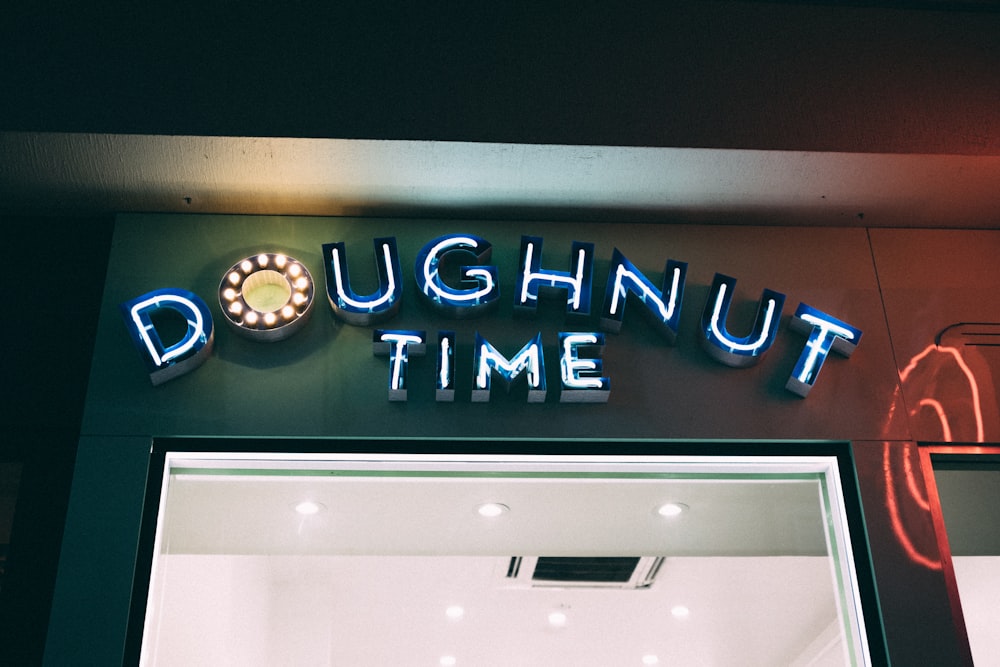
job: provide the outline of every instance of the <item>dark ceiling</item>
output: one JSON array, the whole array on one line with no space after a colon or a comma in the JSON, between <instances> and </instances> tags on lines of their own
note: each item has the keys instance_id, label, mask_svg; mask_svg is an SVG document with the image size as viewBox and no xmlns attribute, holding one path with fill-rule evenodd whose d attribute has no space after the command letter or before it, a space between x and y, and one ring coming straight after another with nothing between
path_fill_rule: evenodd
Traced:
<instances>
[{"instance_id":1,"label":"dark ceiling","mask_svg":"<svg viewBox=\"0 0 1000 667\"><path fill-rule=\"evenodd\" d=\"M852 3L662 2L624 5L609 2L541 3L457 3L438 8L419 3L256 2L252 1L141 3L134 2L54 3L44 1L9 5L0 24L0 40L7 65L0 69L0 129L26 131L400 139L901 153L1000 154L1000 15L997 2Z\"/></svg>"}]
</instances>

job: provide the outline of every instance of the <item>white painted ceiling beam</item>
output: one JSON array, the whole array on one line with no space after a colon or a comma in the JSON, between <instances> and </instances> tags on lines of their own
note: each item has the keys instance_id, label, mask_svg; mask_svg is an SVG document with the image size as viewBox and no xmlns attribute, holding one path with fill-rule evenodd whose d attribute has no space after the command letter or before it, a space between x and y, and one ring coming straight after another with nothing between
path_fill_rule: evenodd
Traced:
<instances>
[{"instance_id":1,"label":"white painted ceiling beam","mask_svg":"<svg viewBox=\"0 0 1000 667\"><path fill-rule=\"evenodd\" d=\"M1000 156L839 153L713 149L546 145L456 142L0 132L0 213L67 214L101 214L121 212L188 212L224 214L477 217L481 218L769 224L963 227L997 227L1000 223Z\"/></svg>"}]
</instances>

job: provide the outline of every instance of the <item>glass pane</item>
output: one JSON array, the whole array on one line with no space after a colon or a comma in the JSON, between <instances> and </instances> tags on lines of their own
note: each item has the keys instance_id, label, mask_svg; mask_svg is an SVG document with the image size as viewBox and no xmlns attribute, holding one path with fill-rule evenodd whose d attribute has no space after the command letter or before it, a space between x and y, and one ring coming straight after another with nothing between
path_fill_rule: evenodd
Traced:
<instances>
[{"instance_id":1,"label":"glass pane","mask_svg":"<svg viewBox=\"0 0 1000 667\"><path fill-rule=\"evenodd\" d=\"M834 459L558 458L386 458L381 460L314 457L255 459L168 456L143 641L144 665L498 665L849 665L869 662Z\"/></svg>"},{"instance_id":2,"label":"glass pane","mask_svg":"<svg viewBox=\"0 0 1000 667\"><path fill-rule=\"evenodd\" d=\"M975 665L1000 664L1000 636L996 633L997 601L1000 597L1000 497L1000 464L970 462L967 458L965 463L934 461L934 474L964 620Z\"/></svg>"}]
</instances>

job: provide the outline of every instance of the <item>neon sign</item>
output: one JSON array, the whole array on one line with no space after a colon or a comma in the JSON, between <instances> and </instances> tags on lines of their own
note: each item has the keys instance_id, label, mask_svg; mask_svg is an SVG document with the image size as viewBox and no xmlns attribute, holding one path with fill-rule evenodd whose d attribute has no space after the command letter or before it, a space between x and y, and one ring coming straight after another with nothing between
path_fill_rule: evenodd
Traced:
<instances>
[{"instance_id":1,"label":"neon sign","mask_svg":"<svg viewBox=\"0 0 1000 667\"><path fill-rule=\"evenodd\" d=\"M438 331L438 348L435 396L437 401L449 402L454 401L455 389L453 367L454 369L454 353L456 336L454 331Z\"/></svg>"},{"instance_id":2,"label":"neon sign","mask_svg":"<svg viewBox=\"0 0 1000 667\"><path fill-rule=\"evenodd\" d=\"M390 363L389 392L389 401L407 401L407 382L408 360L411 355L418 356L424 355L426 351L426 336L424 331L392 331L377 329L373 335L373 353L382 356L389 356Z\"/></svg>"},{"instance_id":3,"label":"neon sign","mask_svg":"<svg viewBox=\"0 0 1000 667\"><path fill-rule=\"evenodd\" d=\"M607 402L610 392L610 380L602 375L602 362L600 357L603 353L605 345L605 338L603 334L591 333L576 333L560 332L559 337L561 354L560 361L560 374L562 386L560 402ZM580 353L586 350L592 350L592 356L580 359Z\"/></svg>"},{"instance_id":4,"label":"neon sign","mask_svg":"<svg viewBox=\"0 0 1000 667\"><path fill-rule=\"evenodd\" d=\"M814 384L831 350L846 357L850 356L859 343L862 332L854 327L808 305L803 303L798 306L789 326L794 331L808 335L806 346L799 358L786 384L786 389L803 397L807 396Z\"/></svg>"},{"instance_id":5,"label":"neon sign","mask_svg":"<svg viewBox=\"0 0 1000 667\"><path fill-rule=\"evenodd\" d=\"M627 297L630 292L636 294L642 303L646 305L646 311L658 325L662 333L672 345L675 341L678 331L680 315L680 307L688 264L669 259L664 272L663 287L660 291L616 248L614 248L601 318L601 329L617 333L620 329L623 319Z\"/></svg>"},{"instance_id":6,"label":"neon sign","mask_svg":"<svg viewBox=\"0 0 1000 667\"><path fill-rule=\"evenodd\" d=\"M131 338L147 366L152 384L157 385L195 369L207 359L212 350L214 338L213 320L207 304L196 295L186 290L167 288L148 293L120 305ZM162 341L154 316L179 314L187 324L186 331L180 339L168 345Z\"/></svg>"},{"instance_id":7,"label":"neon sign","mask_svg":"<svg viewBox=\"0 0 1000 667\"><path fill-rule=\"evenodd\" d=\"M589 315L592 280L594 245L590 243L573 242L571 260L574 264L571 272L566 272L541 269L542 238L538 237L523 236L521 243L519 269L515 291L514 309L517 311L535 314L540 287L565 289L567 293L567 313L578 315Z\"/></svg>"},{"instance_id":8,"label":"neon sign","mask_svg":"<svg viewBox=\"0 0 1000 667\"><path fill-rule=\"evenodd\" d=\"M715 359L726 365L734 367L744 367L756 364L774 342L784 301L786 296L768 289L763 290L753 328L747 336L737 337L730 334L725 326L736 282L733 278L716 273L702 317L701 329L703 348Z\"/></svg>"},{"instance_id":9,"label":"neon sign","mask_svg":"<svg viewBox=\"0 0 1000 667\"><path fill-rule=\"evenodd\" d=\"M484 402L490 399L492 371L496 372L509 388L511 382L523 373L528 385L528 403L544 402L547 390L540 332L509 360L477 332L475 338L475 349L473 365L475 373L471 401L476 402Z\"/></svg>"},{"instance_id":10,"label":"neon sign","mask_svg":"<svg viewBox=\"0 0 1000 667\"><path fill-rule=\"evenodd\" d=\"M218 301L226 321L238 334L263 342L281 341L301 329L311 313L315 286L304 264L282 254L262 253L239 261L221 276ZM212 352L212 314L200 298L184 290L164 289L149 292L120 306L129 332L146 365L154 385L195 369ZM489 264L493 246L480 236L455 234L438 237L425 244L415 257L414 272L418 294L441 315L454 319L477 318L495 309L501 298L497 267ZM613 250L599 320L601 331L619 333L628 302L644 311L669 345L676 344L688 264L672 259L666 261L660 289L618 249ZM379 283L373 294L361 295L352 290L345 242L326 243L322 247L327 297L334 316L352 326L369 326L389 320L398 313L405 289L395 237L373 240ZM752 329L745 337L733 334L726 325L737 279L716 273L703 310L698 335L703 349L716 361L735 368L755 365L774 344L786 295L764 288ZM566 292L566 314L587 317L592 311L594 244L573 241L568 271L542 267L542 238L522 236L514 299L515 312L535 313L542 290ZM472 402L489 401L495 376L507 387L522 380L528 385L528 402L545 402L547 390L541 331L509 358L477 331L474 344ZM785 388L803 398L811 391L830 352L849 356L860 340L862 331L802 302L789 323L792 331L806 334L806 343ZM560 401L578 403L607 402L610 394L610 379L602 374L605 333L585 330L558 333ZM373 333L373 355L389 357L388 396L391 401L407 401L409 360L427 353L427 332L378 328ZM437 331L435 401L455 401L455 331ZM163 343L154 317L165 309L181 315L188 327L178 341ZM458 285L450 284L441 273L449 276L458 276Z\"/></svg>"},{"instance_id":11,"label":"neon sign","mask_svg":"<svg viewBox=\"0 0 1000 667\"><path fill-rule=\"evenodd\" d=\"M500 294L497 270L495 266L480 266L491 258L492 245L481 237L470 236L444 236L430 242L418 253L415 268L417 286L420 292L427 297L431 305L447 316L455 318L478 317L497 307ZM467 286L461 290L446 284L440 274L442 262L447 255L456 251L464 251L473 255L477 266L461 266L462 283Z\"/></svg>"},{"instance_id":12,"label":"neon sign","mask_svg":"<svg viewBox=\"0 0 1000 667\"><path fill-rule=\"evenodd\" d=\"M300 262L283 254L262 253L237 262L225 273L219 288L219 302L227 322L239 335L262 342L273 342L287 338L304 326L312 311L313 295L313 281L307 269Z\"/></svg>"},{"instance_id":13,"label":"neon sign","mask_svg":"<svg viewBox=\"0 0 1000 667\"><path fill-rule=\"evenodd\" d=\"M341 242L326 244L322 246L326 275L327 295L334 312L341 320L357 326L366 326L389 319L398 312L401 301L401 270L395 238L376 238L374 242L379 284L378 290L370 295L360 296L351 289L350 284L345 244Z\"/></svg>"}]
</instances>

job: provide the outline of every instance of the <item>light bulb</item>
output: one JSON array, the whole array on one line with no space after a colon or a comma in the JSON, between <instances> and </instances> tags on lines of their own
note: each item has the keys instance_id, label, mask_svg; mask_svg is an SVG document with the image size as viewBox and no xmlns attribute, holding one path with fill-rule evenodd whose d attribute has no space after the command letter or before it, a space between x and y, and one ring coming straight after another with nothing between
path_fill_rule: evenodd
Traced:
<instances>
[{"instance_id":1,"label":"light bulb","mask_svg":"<svg viewBox=\"0 0 1000 667\"><path fill-rule=\"evenodd\" d=\"M323 509L323 505L314 501L310 501L306 500L296 504L294 508L297 513L308 516L316 514Z\"/></svg>"},{"instance_id":2,"label":"light bulb","mask_svg":"<svg viewBox=\"0 0 1000 667\"><path fill-rule=\"evenodd\" d=\"M688 509L688 506L682 503L670 502L672 503L666 503L662 505L657 509L657 513L661 516L668 517L674 517L681 514Z\"/></svg>"},{"instance_id":3,"label":"light bulb","mask_svg":"<svg viewBox=\"0 0 1000 667\"><path fill-rule=\"evenodd\" d=\"M548 618L549 624L555 627L564 627L568 621L567 615L561 611L554 611L549 613Z\"/></svg>"},{"instance_id":4,"label":"light bulb","mask_svg":"<svg viewBox=\"0 0 1000 667\"><path fill-rule=\"evenodd\" d=\"M497 517L509 511L510 508L506 505L499 503L486 503L479 506L478 512L481 516L488 517Z\"/></svg>"}]
</instances>

